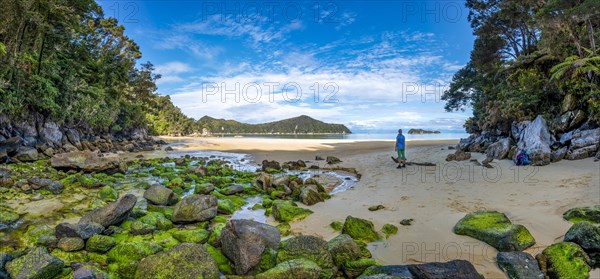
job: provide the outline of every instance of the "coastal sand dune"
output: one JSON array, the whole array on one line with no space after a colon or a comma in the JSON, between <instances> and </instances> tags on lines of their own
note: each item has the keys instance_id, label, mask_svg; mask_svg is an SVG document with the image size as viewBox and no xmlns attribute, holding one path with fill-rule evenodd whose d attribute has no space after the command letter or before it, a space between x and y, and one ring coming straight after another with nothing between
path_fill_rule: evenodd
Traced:
<instances>
[{"instance_id":1,"label":"coastal sand dune","mask_svg":"<svg viewBox=\"0 0 600 279\"><path fill-rule=\"evenodd\" d=\"M600 165L591 159L572 161L565 160L543 167L516 167L510 160L493 161L494 169L482 168L467 161L459 162L445 162L445 156L453 151L448 149L448 145L455 145L457 141L420 141L407 143L407 156L410 161L437 163L435 167L409 167L399 170L389 157L393 154L393 141L387 141L294 140L274 139L223 138L183 139L181 148L197 149L199 140L204 148L215 150L250 153L258 163L264 159L284 161L289 160L313 160L316 155L335 155L343 161L340 165L347 167L355 167L362 175L362 179L350 190L337 194L330 200L309 207L315 212L304 220L292 224L293 232L318 235L328 239L337 234L328 225L334 220L342 221L349 215L370 219L379 230L385 223L392 223L400 227L399 233L386 240L372 245L373 256L382 264L400 264L450 260L459 258L471 261L486 278L507 278L495 265L496 250L487 244L469 237L456 235L451 231L457 221L469 212L483 209L503 211L513 222L527 227L538 243L526 251L535 255L551 244L562 240L571 223L562 219L562 213L572 207L600 204ZM372 213L366 208L380 203L386 208ZM400 226L399 221L410 218L414 219L412 226ZM590 274L590 278L600 278L600 270L595 270ZM479 162L485 157L481 154L472 154Z\"/></svg>"}]
</instances>

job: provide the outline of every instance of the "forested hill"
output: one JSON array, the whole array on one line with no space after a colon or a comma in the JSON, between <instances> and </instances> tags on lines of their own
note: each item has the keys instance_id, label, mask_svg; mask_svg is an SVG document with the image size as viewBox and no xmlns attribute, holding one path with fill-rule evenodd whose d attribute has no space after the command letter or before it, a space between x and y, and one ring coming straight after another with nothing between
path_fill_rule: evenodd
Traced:
<instances>
[{"instance_id":1,"label":"forested hill","mask_svg":"<svg viewBox=\"0 0 600 279\"><path fill-rule=\"evenodd\" d=\"M325 123L305 115L273 122L258 124L247 124L232 120L217 119L207 116L202 117L198 122L199 126L207 129L212 133L241 134L308 134L312 133L335 134L350 134L351 132L348 128L341 124L335 124Z\"/></svg>"},{"instance_id":2,"label":"forested hill","mask_svg":"<svg viewBox=\"0 0 600 279\"><path fill-rule=\"evenodd\" d=\"M142 54L137 44L124 34L124 27L113 18L104 17L101 7L93 0L64 1L60 0L0 0L0 125L0 142L5 138L18 137L33 146L50 140L61 146L61 137L68 130L78 131L83 137L104 136L125 138L133 134L145 136L147 130L152 134L186 134L197 132L194 128L195 121L187 117L165 97L157 94L155 82L160 76L153 73L154 68L151 63L138 64Z\"/></svg>"},{"instance_id":3,"label":"forested hill","mask_svg":"<svg viewBox=\"0 0 600 279\"><path fill-rule=\"evenodd\" d=\"M469 20L476 38L469 63L456 73L451 84L442 99L447 101L446 109L450 111L472 108L473 116L465 125L468 132L478 134L485 131L496 136L509 135L513 123L534 119L538 114L548 120L550 131L557 135L578 128L587 121L598 122L600 116L600 0L551 0L547 1L531 0L467 0L466 5L469 10Z\"/></svg>"}]
</instances>

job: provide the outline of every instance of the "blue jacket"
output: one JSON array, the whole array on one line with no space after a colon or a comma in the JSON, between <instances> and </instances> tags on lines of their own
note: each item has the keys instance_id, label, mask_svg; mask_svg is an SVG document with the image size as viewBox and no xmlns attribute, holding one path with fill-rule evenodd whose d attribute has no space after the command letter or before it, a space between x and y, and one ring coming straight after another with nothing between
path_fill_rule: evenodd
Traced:
<instances>
[{"instance_id":1,"label":"blue jacket","mask_svg":"<svg viewBox=\"0 0 600 279\"><path fill-rule=\"evenodd\" d=\"M405 139L404 135L401 135L399 134L396 139L397 143L396 141L396 147L399 148L405 148Z\"/></svg>"}]
</instances>

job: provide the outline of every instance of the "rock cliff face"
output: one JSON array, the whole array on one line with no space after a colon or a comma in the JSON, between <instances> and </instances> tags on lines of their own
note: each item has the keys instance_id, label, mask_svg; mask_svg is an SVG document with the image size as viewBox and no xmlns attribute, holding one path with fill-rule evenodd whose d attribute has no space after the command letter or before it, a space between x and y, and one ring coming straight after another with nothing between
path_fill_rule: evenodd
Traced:
<instances>
[{"instance_id":1,"label":"rock cliff face","mask_svg":"<svg viewBox=\"0 0 600 279\"><path fill-rule=\"evenodd\" d=\"M28 119L20 121L11 121L5 117L0 117L0 163L34 161L40 159L51 157L55 154L67 152L88 150L101 152L154 150L163 141L156 141L149 137L144 127L136 128L126 132L114 133L94 131L87 129L62 126L55 122L39 116L33 116Z\"/></svg>"},{"instance_id":2,"label":"rock cliff face","mask_svg":"<svg viewBox=\"0 0 600 279\"><path fill-rule=\"evenodd\" d=\"M461 140L457 147L462 151L475 152L484 152L489 156L498 159L508 158L514 160L522 149L526 151L533 165L545 165L565 159L570 160L577 160L592 157L600 158L600 124L590 121L582 122L570 120L569 125L557 127L556 121L549 123L540 115L532 121L524 121L513 124L508 135L503 134L496 131L486 131L479 134L473 134L468 138Z\"/></svg>"}]
</instances>

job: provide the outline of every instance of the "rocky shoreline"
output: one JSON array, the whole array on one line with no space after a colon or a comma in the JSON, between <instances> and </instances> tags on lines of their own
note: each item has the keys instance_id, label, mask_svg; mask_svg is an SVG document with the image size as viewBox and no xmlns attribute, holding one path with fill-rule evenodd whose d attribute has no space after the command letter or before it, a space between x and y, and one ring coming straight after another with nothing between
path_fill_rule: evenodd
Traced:
<instances>
[{"instance_id":1,"label":"rocky shoreline","mask_svg":"<svg viewBox=\"0 0 600 279\"><path fill-rule=\"evenodd\" d=\"M263 161L258 171L239 171L226 161L217 158L184 156L179 158L137 159L126 162L102 157L91 151L76 151L62 155L56 155L50 160L3 165L0 170L0 239L2 246L0 253L0 278L236 278L291 278L327 278L483 278L469 261L462 260L434 263L380 266L372 256L366 244L381 241L398 232L396 224L386 224L378 230L371 221L351 216L330 225L336 235L330 239L294 233L289 225L313 213L309 206L328 201L332 188L320 174L310 170L339 170L361 176L354 169L341 166L342 161L334 156L319 157L312 161ZM575 223L562 242L552 245L535 257L522 251L535 244L535 240L525 227L511 222L503 213L491 211L479 211L468 214L454 226L454 233L469 236L489 244L500 251L497 258L498 266L512 278L576 278L586 278L591 268L599 265L600 207L573 209L565 213L565 219ZM242 208L252 196L263 199L249 210L261 210L271 221L267 224L251 220L231 219L231 215ZM321 159L328 165L322 168L313 163ZM312 174L302 178L290 171Z\"/></svg>"},{"instance_id":2,"label":"rocky shoreline","mask_svg":"<svg viewBox=\"0 0 600 279\"><path fill-rule=\"evenodd\" d=\"M565 116L548 124L544 117L539 115L532 121L525 121L513 124L508 134L503 133L499 128L471 135L468 139L461 139L456 149L461 152L476 152L485 153L489 158L498 160L507 159L516 161L518 154L525 150L530 160L532 165L542 166L562 160L576 160L594 157L600 161L600 125L592 121L586 121L577 116L570 116L571 111L566 111ZM457 156L466 159L471 157Z\"/></svg>"},{"instance_id":3,"label":"rocky shoreline","mask_svg":"<svg viewBox=\"0 0 600 279\"><path fill-rule=\"evenodd\" d=\"M33 120L13 122L0 117L0 163L31 162L52 157L56 154L78 151L90 151L103 153L149 151L157 150L162 145L167 144L161 140L156 140L149 136L144 128L133 129L125 133L112 134L108 132L102 133L84 129L61 126L50 120L45 120L35 116Z\"/></svg>"}]
</instances>

